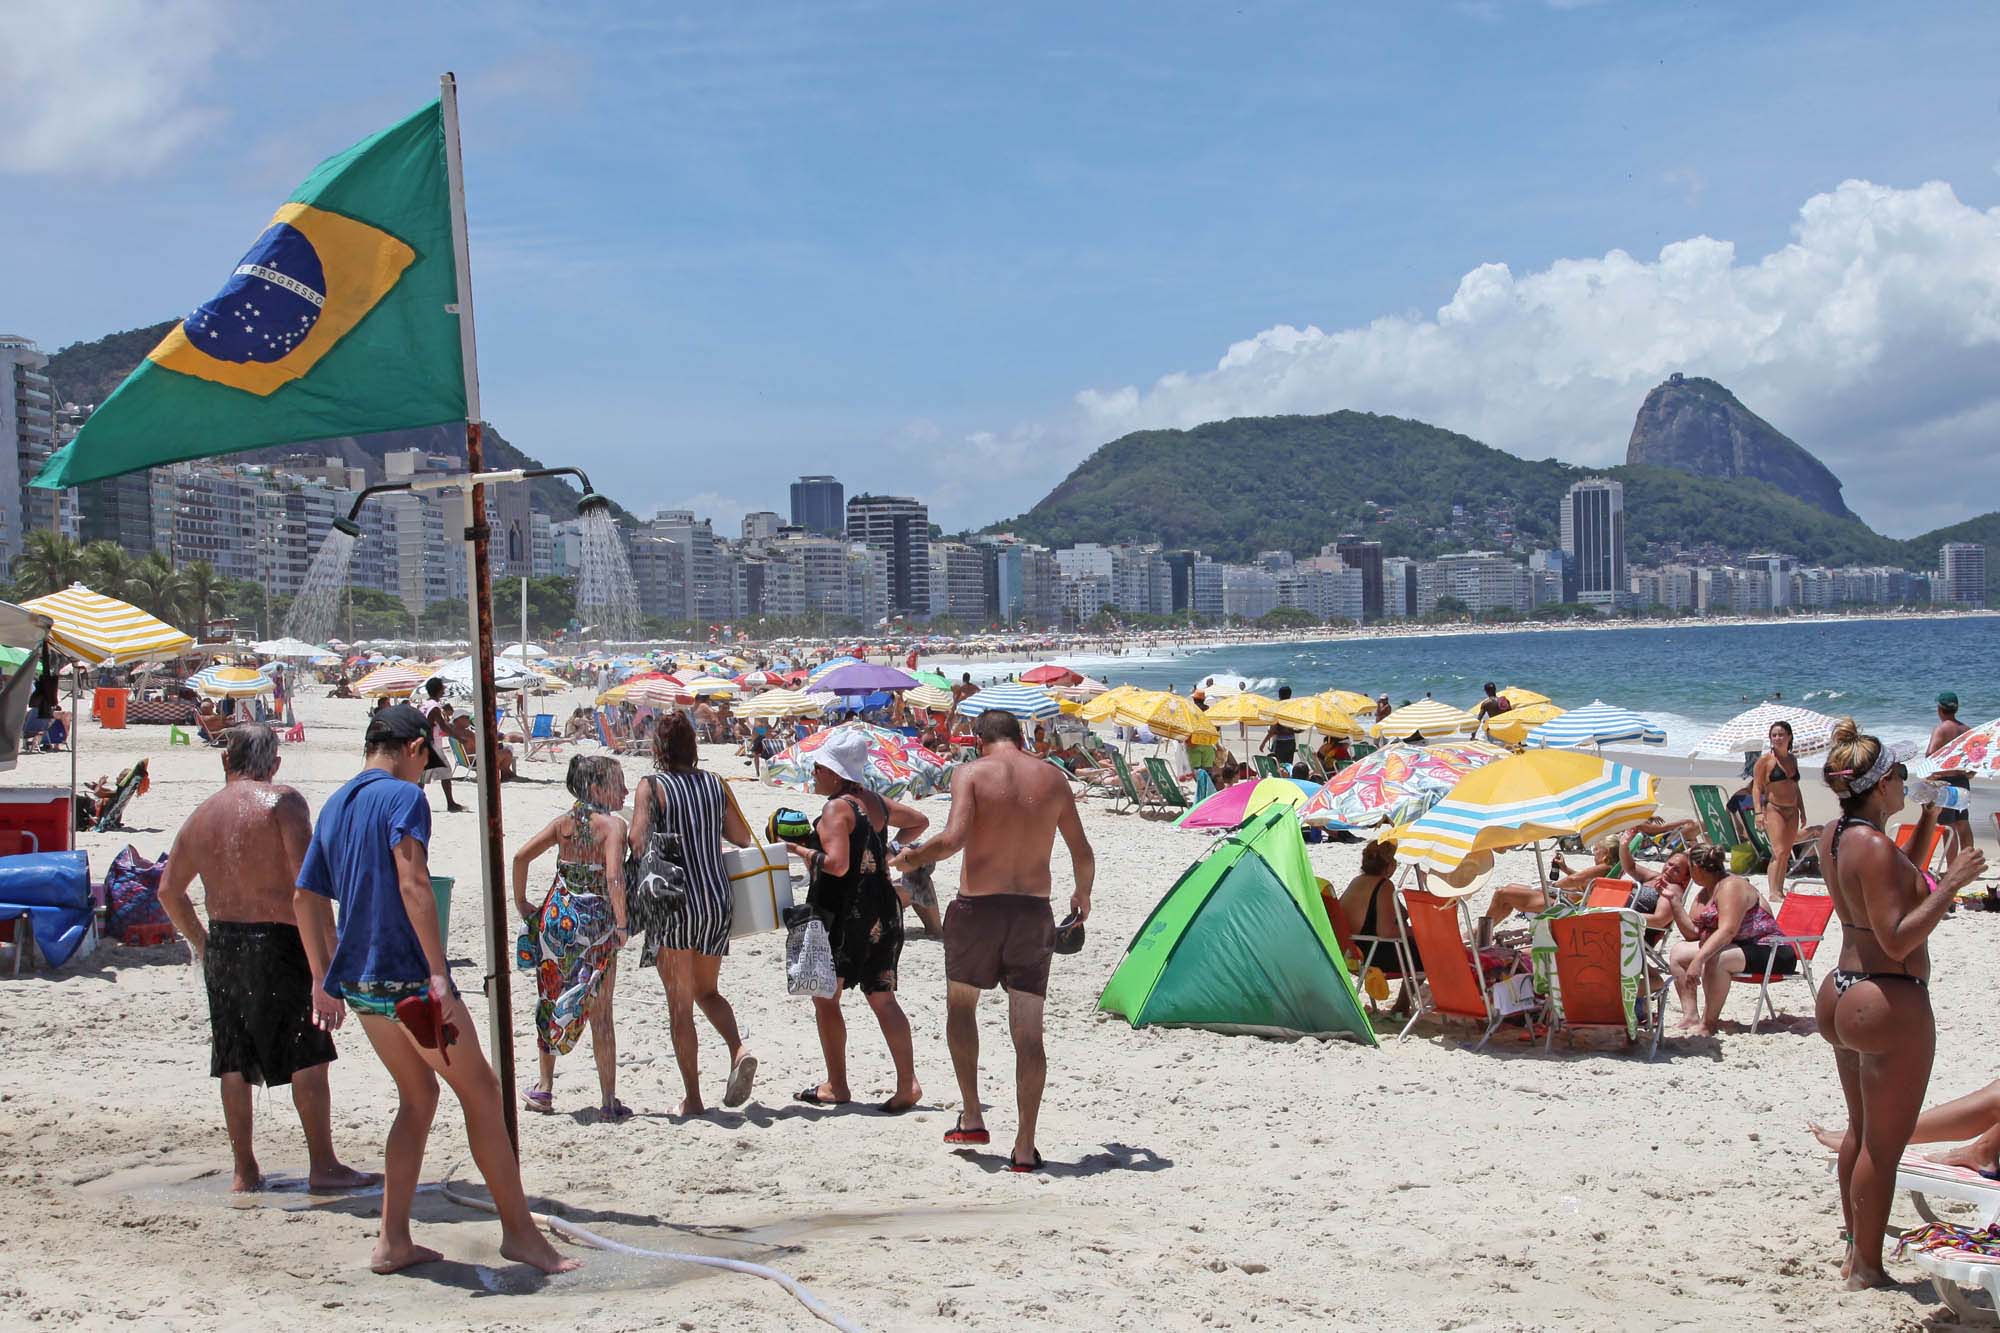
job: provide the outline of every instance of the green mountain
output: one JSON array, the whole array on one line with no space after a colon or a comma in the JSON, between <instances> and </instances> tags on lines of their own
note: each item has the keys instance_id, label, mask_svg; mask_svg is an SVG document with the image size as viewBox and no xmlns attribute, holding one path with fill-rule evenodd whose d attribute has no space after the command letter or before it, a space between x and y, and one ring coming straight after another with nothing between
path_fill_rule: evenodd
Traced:
<instances>
[{"instance_id":1,"label":"green mountain","mask_svg":"<svg viewBox=\"0 0 2000 1333\"><path fill-rule=\"evenodd\" d=\"M93 341L69 344L50 356L47 372L64 403L95 404L103 402L177 321L171 320L151 326L111 334ZM321 440L301 445L248 451L227 456L226 461L274 465L301 454L318 458L339 457L349 466L368 468L370 480L380 480L384 455L409 448L464 458L463 432L454 425ZM572 515L580 490L566 478L538 478L531 483L534 507L559 520ZM485 438L487 467L494 469L531 468L544 465L509 442L489 423ZM613 513L622 518L630 516L614 501Z\"/></svg>"},{"instance_id":2,"label":"green mountain","mask_svg":"<svg viewBox=\"0 0 2000 1333\"><path fill-rule=\"evenodd\" d=\"M1135 432L1102 446L1034 508L1000 528L1043 543L1150 541L1237 561L1274 548L1309 553L1346 532L1381 541L1387 554L1420 557L1471 549L1523 550L1557 545L1560 502L1569 485L1588 476L1608 476L1624 482L1629 549L1637 559L1653 551L1711 546L1737 552L1781 551L1815 563L1904 563L1913 544L1884 538L1853 517L1834 516L1759 479L1707 477L1645 465L1583 470L1554 460L1528 461L1448 430L1400 418L1344 410L1323 416L1240 418L1188 429Z\"/></svg>"}]
</instances>

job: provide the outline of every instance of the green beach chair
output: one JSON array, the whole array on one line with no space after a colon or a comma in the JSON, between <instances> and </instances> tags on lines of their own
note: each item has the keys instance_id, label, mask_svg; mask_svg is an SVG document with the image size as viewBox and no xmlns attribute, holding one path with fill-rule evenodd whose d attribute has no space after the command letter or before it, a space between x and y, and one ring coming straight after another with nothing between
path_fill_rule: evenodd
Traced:
<instances>
[{"instance_id":1,"label":"green beach chair","mask_svg":"<svg viewBox=\"0 0 2000 1333\"><path fill-rule=\"evenodd\" d=\"M1275 756L1265 753L1260 753L1253 756L1253 761L1256 771L1260 777L1280 778L1288 776L1280 767Z\"/></svg>"},{"instance_id":2,"label":"green beach chair","mask_svg":"<svg viewBox=\"0 0 2000 1333\"><path fill-rule=\"evenodd\" d=\"M1122 792L1114 803L1113 812L1123 809L1143 810L1147 805L1127 763L1122 755L1113 750L1107 756L1117 776Z\"/></svg>"},{"instance_id":3,"label":"green beach chair","mask_svg":"<svg viewBox=\"0 0 2000 1333\"><path fill-rule=\"evenodd\" d=\"M1712 784L1697 784L1690 787L1690 795L1698 817L1710 842L1719 847L1733 847L1742 841L1734 820L1727 808L1725 798L1720 787Z\"/></svg>"},{"instance_id":4,"label":"green beach chair","mask_svg":"<svg viewBox=\"0 0 2000 1333\"><path fill-rule=\"evenodd\" d=\"M1316 752L1308 748L1300 750L1300 758L1307 766L1311 779L1323 783L1330 775L1326 769L1319 760Z\"/></svg>"},{"instance_id":5,"label":"green beach chair","mask_svg":"<svg viewBox=\"0 0 2000 1333\"><path fill-rule=\"evenodd\" d=\"M1171 811L1184 811L1192 807L1193 802L1179 787L1163 759L1149 756L1145 761L1146 770L1160 798L1160 804Z\"/></svg>"}]
</instances>

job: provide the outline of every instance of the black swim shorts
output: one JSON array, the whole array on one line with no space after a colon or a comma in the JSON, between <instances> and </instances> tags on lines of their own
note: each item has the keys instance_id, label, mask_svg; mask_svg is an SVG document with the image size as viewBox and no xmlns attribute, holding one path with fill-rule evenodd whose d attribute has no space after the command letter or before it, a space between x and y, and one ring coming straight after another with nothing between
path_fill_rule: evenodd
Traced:
<instances>
[{"instance_id":1,"label":"black swim shorts","mask_svg":"<svg viewBox=\"0 0 2000 1333\"><path fill-rule=\"evenodd\" d=\"M288 1085L295 1073L337 1058L333 1038L312 1023L310 967L297 927L286 923L217 921L210 924L204 967L212 1036L211 1077L234 1073L257 1085L272 1086Z\"/></svg>"},{"instance_id":2,"label":"black swim shorts","mask_svg":"<svg viewBox=\"0 0 2000 1333\"><path fill-rule=\"evenodd\" d=\"M1049 898L1010 894L984 894L956 897L943 916L943 938L947 981L972 985L983 990L997 986L1039 996L1045 995L1054 944L1054 918Z\"/></svg>"}]
</instances>

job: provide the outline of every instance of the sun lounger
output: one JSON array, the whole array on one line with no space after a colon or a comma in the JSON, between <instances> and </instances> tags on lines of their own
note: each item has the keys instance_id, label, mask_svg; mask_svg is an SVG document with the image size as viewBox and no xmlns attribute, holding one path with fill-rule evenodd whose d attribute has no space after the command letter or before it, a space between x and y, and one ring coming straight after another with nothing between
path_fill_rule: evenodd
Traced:
<instances>
[{"instance_id":1,"label":"sun lounger","mask_svg":"<svg viewBox=\"0 0 2000 1333\"><path fill-rule=\"evenodd\" d=\"M1799 971L1795 976L1806 983L1808 995L1817 994L1811 964L1833 913L1832 899L1828 894L1794 892L1787 895L1775 918L1781 934L1766 938L1771 945L1790 945L1798 957ZM1764 971L1739 973L1731 978L1737 983L1759 985L1758 1010L1753 1018L1752 1031L1756 1031L1766 1010L1775 1021L1777 1013L1770 997L1771 984L1789 979L1782 975L1772 975L1768 964Z\"/></svg>"},{"instance_id":2,"label":"sun lounger","mask_svg":"<svg viewBox=\"0 0 2000 1333\"><path fill-rule=\"evenodd\" d=\"M1171 810L1185 810L1191 807L1192 801L1180 788L1164 760L1158 757L1150 757L1145 760L1146 771L1164 807Z\"/></svg>"},{"instance_id":3,"label":"sun lounger","mask_svg":"<svg viewBox=\"0 0 2000 1333\"><path fill-rule=\"evenodd\" d=\"M1926 1223L1951 1222L1977 1229L2000 1223L2000 1184L1969 1169L1930 1161L1914 1152L1906 1152L1899 1163L1895 1188L1907 1192L1913 1209ZM1974 1305L1963 1288L1984 1289L1996 1308L2000 1308L2000 1262L1990 1257L1956 1250L1921 1251L1912 1249L1900 1256L1920 1268L1930 1279L1939 1300L1963 1322L1992 1325L1993 1313ZM1946 1200L1972 1205L1972 1217L1941 1218L1930 1204L1934 1200ZM1830 1154L1826 1159L1829 1173L1837 1175L1838 1159ZM1888 1238L1891 1245L1901 1238L1893 1234Z\"/></svg>"},{"instance_id":4,"label":"sun lounger","mask_svg":"<svg viewBox=\"0 0 2000 1333\"><path fill-rule=\"evenodd\" d=\"M1576 911L1548 923L1555 945L1552 1017L1544 1050L1551 1048L1557 1022L1569 1030L1613 1029L1634 1041L1651 1030L1650 1058L1657 1053L1663 1028L1664 1002L1669 973L1664 963L1644 945L1644 919L1634 912L1618 909ZM1620 882L1600 880L1598 884L1616 884Z\"/></svg>"},{"instance_id":5,"label":"sun lounger","mask_svg":"<svg viewBox=\"0 0 2000 1333\"><path fill-rule=\"evenodd\" d=\"M124 776L90 830L98 833L124 830L122 815L146 779L148 760L140 759Z\"/></svg>"}]
</instances>

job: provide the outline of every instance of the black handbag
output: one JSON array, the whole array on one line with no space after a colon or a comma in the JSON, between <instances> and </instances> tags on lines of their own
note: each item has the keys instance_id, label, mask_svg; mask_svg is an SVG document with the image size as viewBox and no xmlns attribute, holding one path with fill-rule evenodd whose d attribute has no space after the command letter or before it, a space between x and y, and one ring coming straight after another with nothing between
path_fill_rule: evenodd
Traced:
<instances>
[{"instance_id":1,"label":"black handbag","mask_svg":"<svg viewBox=\"0 0 2000 1333\"><path fill-rule=\"evenodd\" d=\"M655 807L652 829L644 845L630 850L625 867L628 914L633 933L642 934L659 929L686 901L689 882L680 838L669 828L665 783L655 775L648 775L654 785Z\"/></svg>"}]
</instances>

